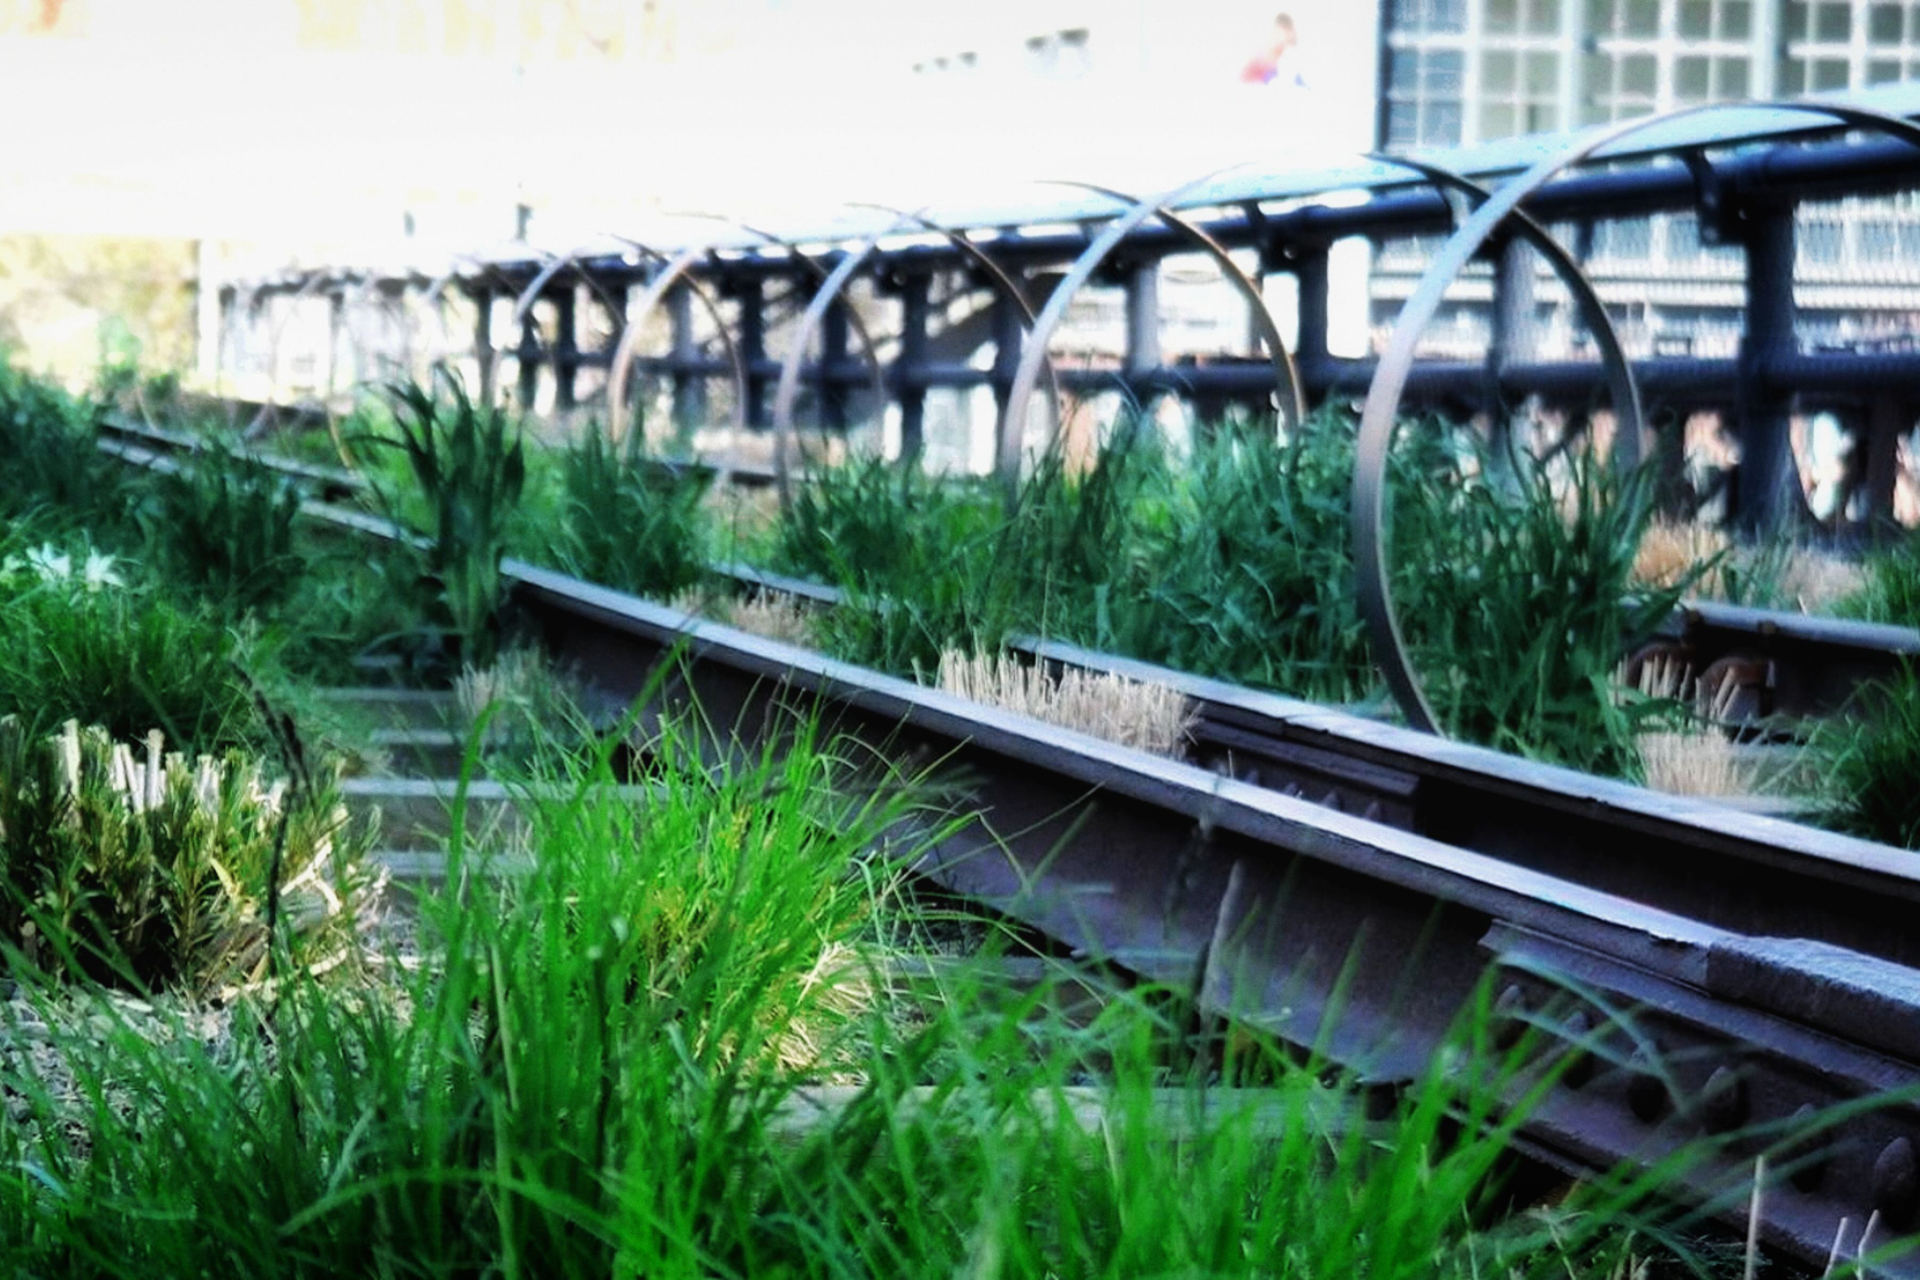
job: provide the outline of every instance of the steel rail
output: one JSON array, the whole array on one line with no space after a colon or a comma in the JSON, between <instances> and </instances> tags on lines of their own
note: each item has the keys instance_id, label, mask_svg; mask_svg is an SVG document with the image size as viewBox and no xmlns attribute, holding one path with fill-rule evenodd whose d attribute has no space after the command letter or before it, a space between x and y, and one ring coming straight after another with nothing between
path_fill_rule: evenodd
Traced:
<instances>
[{"instance_id":1,"label":"steel rail","mask_svg":"<svg viewBox=\"0 0 1920 1280\"><path fill-rule=\"evenodd\" d=\"M1620 123L1540 161L1486 199L1435 254L1417 289L1402 309L1368 391L1357 437L1351 523L1358 596L1374 658L1408 721L1423 731L1439 733L1439 727L1409 656L1394 605L1387 551L1388 498L1386 473L1401 397L1415 362L1418 342L1443 302L1445 293L1464 266L1532 195L1566 169L1646 128L1723 109L1711 104ZM1612 407L1621 424L1615 444L1637 459L1641 411L1629 366L1616 343L1607 356L1616 384ZM1776 105L1828 117L1843 125L1884 131L1920 148L1920 128L1901 118L1838 104L1794 103Z\"/></svg>"},{"instance_id":2,"label":"steel rail","mask_svg":"<svg viewBox=\"0 0 1920 1280\"><path fill-rule=\"evenodd\" d=\"M1529 1151L1574 1170L1664 1159L1692 1143L1893 1091L1901 1103L1853 1114L1795 1184L1769 1192L1763 1226L1770 1242L1817 1263L1842 1216L1905 1225L1920 1206L1903 1164L1920 1140L1920 975L1912 966L1821 941L1737 930L1634 901L1585 883L1317 806L1195 767L1112 746L524 565L508 563L520 606L538 621L549 647L617 700L637 696L663 665L670 674L662 707L693 707L735 745L758 749L813 715L892 758L931 763L979 820L929 853L920 871L1088 953L1195 992L1203 1007L1321 1050L1384 1089L1419 1077L1491 962L1505 973L1498 1014L1560 1036L1579 1061L1522 1126ZM1703 1199L1738 1182L1762 1136L1754 1135L1691 1168L1682 1180ZM1920 870L1899 857L1849 867L1877 890L1920 894ZM1888 1274L1920 1274L1911 1258Z\"/></svg>"},{"instance_id":3,"label":"steel rail","mask_svg":"<svg viewBox=\"0 0 1920 1280\"><path fill-rule=\"evenodd\" d=\"M1323 1054L1390 1093L1427 1071L1493 967L1499 974L1494 1033L1501 1045L1523 1036L1562 1068L1521 1120L1523 1149L1574 1173L1674 1160L1691 1150L1675 1185L1734 1222L1745 1220L1745 1201L1731 1199L1763 1147L1794 1177L1767 1194L1760 1225L1768 1242L1817 1265L1841 1221L1876 1214L1890 1232L1910 1230L1920 1209L1913 1171L1920 1113L1920 973L1911 963L1824 940L1764 932L1771 919L1712 922L1595 886L1590 867L1571 877L1319 806L1189 764L1160 759L850 666L514 560L502 562L514 599L558 659L576 664L602 694L622 702L657 689L654 715L689 709L715 733L715 749L775 747L809 719L864 742L880 757L929 766L955 814L970 818L925 854L918 871L1089 954L1191 992L1200 1007ZM1882 848L1803 848L1790 827L1748 819L1754 865L1845 881L1854 895L1916 896L1920 865ZM309 503L307 514L387 538L407 536L382 520ZM1836 1116L1825 1139L1788 1130L1812 1113ZM1465 748L1406 733L1413 746L1456 759ZM1920 1276L1920 1254L1883 1264L1887 1275ZM1615 798L1602 791L1588 797L1595 813Z\"/></svg>"}]
</instances>

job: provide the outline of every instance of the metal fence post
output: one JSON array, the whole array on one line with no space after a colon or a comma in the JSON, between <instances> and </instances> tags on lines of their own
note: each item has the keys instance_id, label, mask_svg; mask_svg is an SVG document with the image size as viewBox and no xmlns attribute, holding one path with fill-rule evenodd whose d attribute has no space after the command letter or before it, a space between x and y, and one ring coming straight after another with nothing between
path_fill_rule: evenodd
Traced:
<instances>
[{"instance_id":1,"label":"metal fence post","mask_svg":"<svg viewBox=\"0 0 1920 1280\"><path fill-rule=\"evenodd\" d=\"M1795 259L1794 205L1790 200L1750 202L1744 210L1742 240L1746 256L1745 327L1739 355L1737 428L1740 450L1729 513L1733 525L1747 533L1770 534L1787 529L1804 513L1805 503L1791 446L1790 419L1794 396L1771 378L1779 361L1798 353L1793 290Z\"/></svg>"},{"instance_id":2,"label":"metal fence post","mask_svg":"<svg viewBox=\"0 0 1920 1280\"><path fill-rule=\"evenodd\" d=\"M492 292L486 284L479 284L471 289L470 294L476 306L474 337L474 352L478 374L478 396L482 404L492 403L494 391L495 363L491 330L492 308Z\"/></svg>"},{"instance_id":3,"label":"metal fence post","mask_svg":"<svg viewBox=\"0 0 1920 1280\"><path fill-rule=\"evenodd\" d=\"M1297 282L1297 316L1296 359L1303 370L1321 365L1328 359L1329 254L1326 245L1297 246L1285 259L1274 264L1279 268L1291 270Z\"/></svg>"},{"instance_id":4,"label":"metal fence post","mask_svg":"<svg viewBox=\"0 0 1920 1280\"><path fill-rule=\"evenodd\" d=\"M739 352L747 371L744 420L749 428L760 429L767 426L766 411L767 377L762 367L765 359L765 338L764 284L758 277L733 281L731 290L739 305Z\"/></svg>"},{"instance_id":5,"label":"metal fence post","mask_svg":"<svg viewBox=\"0 0 1920 1280\"><path fill-rule=\"evenodd\" d=\"M1508 368L1532 361L1535 349L1535 300L1534 249L1520 236L1510 236L1488 248L1495 270L1487 357L1484 408L1488 420L1490 455L1493 467L1506 470L1514 458L1511 421L1501 386L1502 373Z\"/></svg>"},{"instance_id":6,"label":"metal fence post","mask_svg":"<svg viewBox=\"0 0 1920 1280\"><path fill-rule=\"evenodd\" d=\"M519 408L522 413L532 413L536 409L539 367L542 360L536 315L537 306L529 306L522 319L520 339L516 349Z\"/></svg>"},{"instance_id":7,"label":"metal fence post","mask_svg":"<svg viewBox=\"0 0 1920 1280\"><path fill-rule=\"evenodd\" d=\"M701 355L694 327L692 288L683 281L667 291L666 303L671 329L672 401L673 427L684 440L705 423L708 407L706 378L694 368Z\"/></svg>"},{"instance_id":8,"label":"metal fence post","mask_svg":"<svg viewBox=\"0 0 1920 1280\"><path fill-rule=\"evenodd\" d=\"M556 385L555 410L567 411L576 405L576 377L579 365L576 318L578 289L574 283L566 283L554 296L556 312L556 338L552 354L553 373Z\"/></svg>"},{"instance_id":9,"label":"metal fence post","mask_svg":"<svg viewBox=\"0 0 1920 1280\"><path fill-rule=\"evenodd\" d=\"M901 279L898 285L902 306L902 324L899 352L891 380L893 393L900 407L900 460L907 465L916 464L924 449L924 421L927 390L923 376L929 356L930 276L924 273L914 273Z\"/></svg>"},{"instance_id":10,"label":"metal fence post","mask_svg":"<svg viewBox=\"0 0 1920 1280\"><path fill-rule=\"evenodd\" d=\"M828 308L821 321L820 399L823 424L835 433L844 433L849 426L848 389L838 378L845 365L849 350L850 328L846 303L837 299Z\"/></svg>"},{"instance_id":11,"label":"metal fence post","mask_svg":"<svg viewBox=\"0 0 1920 1280\"><path fill-rule=\"evenodd\" d=\"M1913 428L1915 420L1914 406L1911 401L1897 395L1883 394L1872 399L1862 435L1855 448L1865 454L1860 463L1865 501L1864 521L1871 526L1893 527L1895 494L1900 469L1898 454L1900 438Z\"/></svg>"}]
</instances>

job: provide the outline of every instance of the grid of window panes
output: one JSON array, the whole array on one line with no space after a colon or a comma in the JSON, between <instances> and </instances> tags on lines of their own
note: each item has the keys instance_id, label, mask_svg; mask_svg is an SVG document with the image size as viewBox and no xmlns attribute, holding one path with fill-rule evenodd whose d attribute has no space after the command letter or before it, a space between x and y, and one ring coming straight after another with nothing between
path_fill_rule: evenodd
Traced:
<instances>
[{"instance_id":1,"label":"grid of window panes","mask_svg":"<svg viewBox=\"0 0 1920 1280\"><path fill-rule=\"evenodd\" d=\"M1385 146L1400 149L1453 146L1465 141L1465 85L1468 50L1468 4L1480 0L1390 0L1387 25L1385 99L1382 105L1381 130Z\"/></svg>"},{"instance_id":2,"label":"grid of window panes","mask_svg":"<svg viewBox=\"0 0 1920 1280\"><path fill-rule=\"evenodd\" d=\"M1380 120L1387 148L1477 143L1499 137L1620 120L1700 103L1829 91L1920 78L1920 0L1388 0L1385 12L1388 92ZM1656 347L1722 354L1736 348L1744 259L1737 247L1705 244L1691 215L1665 214L1647 218L1597 222L1580 241L1608 301L1645 326ZM1809 342L1875 342L1874 319L1920 315L1920 196L1803 205L1797 214L1797 290L1805 316L1802 338ZM1375 263L1376 299L1383 303L1402 295L1421 269L1416 242L1383 245Z\"/></svg>"},{"instance_id":3,"label":"grid of window panes","mask_svg":"<svg viewBox=\"0 0 1920 1280\"><path fill-rule=\"evenodd\" d=\"M1562 68L1569 51L1563 24L1563 7L1579 0L1486 0L1481 22L1476 107L1476 136L1482 139L1561 129L1568 123L1562 110Z\"/></svg>"},{"instance_id":4,"label":"grid of window panes","mask_svg":"<svg viewBox=\"0 0 1920 1280\"><path fill-rule=\"evenodd\" d=\"M1866 6L1865 23L1865 59L1864 74L1856 77L1853 83L1878 84L1920 77L1920 3L1871 3Z\"/></svg>"}]
</instances>

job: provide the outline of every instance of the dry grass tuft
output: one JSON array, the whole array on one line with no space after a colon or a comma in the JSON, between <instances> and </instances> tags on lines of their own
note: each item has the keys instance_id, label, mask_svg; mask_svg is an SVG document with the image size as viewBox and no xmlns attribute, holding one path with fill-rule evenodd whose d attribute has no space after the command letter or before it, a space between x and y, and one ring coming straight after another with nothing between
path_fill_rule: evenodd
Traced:
<instances>
[{"instance_id":1,"label":"dry grass tuft","mask_svg":"<svg viewBox=\"0 0 1920 1280\"><path fill-rule=\"evenodd\" d=\"M1636 551L1633 575L1637 581L1653 587L1670 587L1679 582L1698 565L1728 551L1732 542L1722 531L1693 523L1679 523L1659 516L1649 525ZM1702 595L1715 596L1722 594L1721 569L1717 566L1696 585Z\"/></svg>"},{"instance_id":2,"label":"dry grass tuft","mask_svg":"<svg viewBox=\"0 0 1920 1280\"><path fill-rule=\"evenodd\" d=\"M780 594L757 590L740 599L731 599L696 588L676 596L670 603L672 608L722 623L763 638L804 647L813 645L814 608L804 601Z\"/></svg>"},{"instance_id":3,"label":"dry grass tuft","mask_svg":"<svg viewBox=\"0 0 1920 1280\"><path fill-rule=\"evenodd\" d=\"M1842 599L1862 592L1867 587L1868 573L1862 565L1824 552L1804 548L1798 550L1788 559L1779 584L1779 595L1783 601L1802 612L1810 614L1827 614Z\"/></svg>"},{"instance_id":4,"label":"dry grass tuft","mask_svg":"<svg viewBox=\"0 0 1920 1280\"><path fill-rule=\"evenodd\" d=\"M1758 781L1754 764L1741 756L1733 743L1711 727L1641 734L1636 739L1648 788L1674 795L1702 797L1750 796L1756 793Z\"/></svg>"},{"instance_id":5,"label":"dry grass tuft","mask_svg":"<svg viewBox=\"0 0 1920 1280\"><path fill-rule=\"evenodd\" d=\"M1126 680L1116 676L1068 670L1056 682L1037 666L1027 666L1008 655L972 656L952 651L942 654L936 683L944 691L1123 745L1178 758L1194 716L1184 696L1169 688Z\"/></svg>"},{"instance_id":6,"label":"dry grass tuft","mask_svg":"<svg viewBox=\"0 0 1920 1280\"><path fill-rule=\"evenodd\" d=\"M1751 586L1756 574L1763 580L1774 577L1771 588L1779 606L1813 614L1828 613L1838 600L1857 593L1866 585L1865 569L1853 562L1809 547L1761 548L1739 546L1722 530L1696 524L1674 522L1663 517L1650 524L1635 554L1634 579L1651 587L1668 587L1679 582L1698 565L1714 560L1713 567L1696 582L1692 594L1711 599L1730 598L1730 578L1737 576Z\"/></svg>"},{"instance_id":7,"label":"dry grass tuft","mask_svg":"<svg viewBox=\"0 0 1920 1280\"><path fill-rule=\"evenodd\" d=\"M1729 680L1714 695L1702 689L1688 666L1675 656L1660 654L1647 661L1638 672L1638 691L1649 698L1694 701L1697 719L1678 729L1641 733L1635 739L1647 788L1667 794L1700 797L1754 796L1760 784L1756 767L1716 725L1728 715L1728 703L1739 691Z\"/></svg>"}]
</instances>

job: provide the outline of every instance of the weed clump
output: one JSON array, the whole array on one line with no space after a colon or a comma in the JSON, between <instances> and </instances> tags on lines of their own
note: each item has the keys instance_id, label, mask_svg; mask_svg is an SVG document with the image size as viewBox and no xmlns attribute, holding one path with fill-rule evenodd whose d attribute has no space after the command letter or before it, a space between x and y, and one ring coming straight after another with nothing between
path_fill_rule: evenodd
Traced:
<instances>
[{"instance_id":1,"label":"weed clump","mask_svg":"<svg viewBox=\"0 0 1920 1280\"><path fill-rule=\"evenodd\" d=\"M1899 847L1920 849L1920 794L1913 782L1920 774L1920 673L1909 663L1894 678L1862 686L1843 715L1816 728L1811 746L1827 785L1825 818L1839 829Z\"/></svg>"},{"instance_id":2,"label":"weed clump","mask_svg":"<svg viewBox=\"0 0 1920 1280\"><path fill-rule=\"evenodd\" d=\"M51 975L149 991L179 984L196 993L263 976L268 946L269 897L279 898L278 915L316 956L348 939L370 883L362 863L367 834L350 830L344 810L330 794L293 794L285 782L266 782L257 764L238 752L188 759L165 750L165 737L156 729L137 745L71 722L51 737L32 736L17 717L0 717L0 881L0 941Z\"/></svg>"},{"instance_id":3,"label":"weed clump","mask_svg":"<svg viewBox=\"0 0 1920 1280\"><path fill-rule=\"evenodd\" d=\"M1009 990L988 956L910 1018L891 1016L863 942L880 887L953 824L915 799L911 779L874 775L803 726L788 751L722 762L671 721L651 746L659 789L644 801L611 786L610 755L569 764L534 801L531 873L507 885L465 876L421 906L437 955L390 992L291 979L257 1015L270 1034L235 1036L214 1055L190 1035L152 1036L108 1001L86 1010L87 1032L67 1030L41 988L28 988L76 1079L62 1092L29 1062L1 1066L17 1122L0 1127L0 1261L26 1273L386 1275L397 1257L424 1274L727 1275L1169 1274L1434 1276L1604 1274L1626 1250L1653 1177L1603 1183L1589 1211L1500 1221L1501 1162L1541 1083L1526 1049L1494 1050L1482 1016L1383 1115L1358 1083L1321 1058L1299 1063L1254 1031L1234 1040L1232 1081L1211 1079L1176 992L1101 987L1105 1005L1090 1023L1069 1019L1063 993L1086 974L1050 973L1034 992ZM450 852L456 874L474 854L457 831Z\"/></svg>"},{"instance_id":4,"label":"weed clump","mask_svg":"<svg viewBox=\"0 0 1920 1280\"><path fill-rule=\"evenodd\" d=\"M358 442L399 452L415 490L406 498L375 486L391 518L405 529L412 508L424 512L424 544L397 549L395 554L419 558L415 585L424 614L458 645L462 662L483 666L490 663L502 637L503 582L500 567L513 514L527 481L526 452L520 433L509 425L504 411L474 403L457 379L449 377L450 403L441 405L429 390L416 384L390 387L394 435L364 432Z\"/></svg>"},{"instance_id":5,"label":"weed clump","mask_svg":"<svg viewBox=\"0 0 1920 1280\"><path fill-rule=\"evenodd\" d=\"M174 580L199 593L224 610L242 614L283 604L296 588L308 565L296 545L295 523L302 499L296 484L217 442L209 442L175 471L156 474L140 517L150 545L160 546L165 568Z\"/></svg>"},{"instance_id":6,"label":"weed clump","mask_svg":"<svg viewBox=\"0 0 1920 1280\"><path fill-rule=\"evenodd\" d=\"M70 552L50 543L0 559L0 714L18 716L30 737L42 737L67 720L100 726L118 741L138 741L156 727L189 753L214 752L260 742L260 720L241 668L248 650L240 635L209 613L175 603L149 586L124 582L121 563L80 543Z\"/></svg>"},{"instance_id":7,"label":"weed clump","mask_svg":"<svg viewBox=\"0 0 1920 1280\"><path fill-rule=\"evenodd\" d=\"M705 497L712 483L712 473L693 467L677 469L647 461L640 453L641 433L631 432L624 447L609 443L599 430L589 430L558 459L562 500L560 520L551 536L548 556L565 571L600 584L662 600L697 587L707 576L710 545Z\"/></svg>"}]
</instances>

